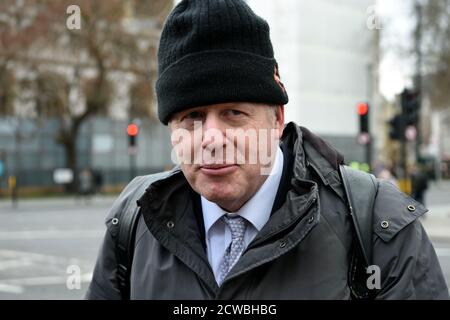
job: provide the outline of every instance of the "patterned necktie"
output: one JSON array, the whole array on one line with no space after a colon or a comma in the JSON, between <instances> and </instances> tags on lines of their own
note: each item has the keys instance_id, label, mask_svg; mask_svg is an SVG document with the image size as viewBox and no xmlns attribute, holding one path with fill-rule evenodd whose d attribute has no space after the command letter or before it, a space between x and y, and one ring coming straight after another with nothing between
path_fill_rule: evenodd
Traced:
<instances>
[{"instance_id":1,"label":"patterned necktie","mask_svg":"<svg viewBox=\"0 0 450 320\"><path fill-rule=\"evenodd\" d=\"M231 231L232 240L230 244L227 248L219 266L219 284L221 284L225 278L228 273L238 260L242 253L244 249L244 236L246 228L246 223L245 219L238 215L232 217L228 216L223 216L223 219Z\"/></svg>"}]
</instances>

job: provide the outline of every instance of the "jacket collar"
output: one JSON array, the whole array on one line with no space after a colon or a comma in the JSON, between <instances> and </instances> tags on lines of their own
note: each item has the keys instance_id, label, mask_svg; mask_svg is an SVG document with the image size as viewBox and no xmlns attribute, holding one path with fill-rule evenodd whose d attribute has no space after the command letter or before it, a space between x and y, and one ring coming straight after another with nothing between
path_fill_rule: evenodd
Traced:
<instances>
[{"instance_id":1,"label":"jacket collar","mask_svg":"<svg viewBox=\"0 0 450 320\"><path fill-rule=\"evenodd\" d=\"M285 127L283 134L282 141L287 144L295 156L294 174L296 174L295 178L303 178L302 174L307 171L308 168L314 171L320 178L322 183L330 188L345 202L345 196L339 172L339 166L344 164L344 158L342 154L320 137L316 135L306 128L299 126L290 121Z\"/></svg>"},{"instance_id":2,"label":"jacket collar","mask_svg":"<svg viewBox=\"0 0 450 320\"><path fill-rule=\"evenodd\" d=\"M344 157L333 147L320 137L314 134L309 130L307 128L296 125L294 122L290 122L285 126L281 140L288 145L289 148L292 149L296 159L294 167L294 172L297 178L303 178L305 173L307 165L312 163L316 165L317 169L326 182L326 176L331 172L339 169L339 165L344 164Z\"/></svg>"}]
</instances>

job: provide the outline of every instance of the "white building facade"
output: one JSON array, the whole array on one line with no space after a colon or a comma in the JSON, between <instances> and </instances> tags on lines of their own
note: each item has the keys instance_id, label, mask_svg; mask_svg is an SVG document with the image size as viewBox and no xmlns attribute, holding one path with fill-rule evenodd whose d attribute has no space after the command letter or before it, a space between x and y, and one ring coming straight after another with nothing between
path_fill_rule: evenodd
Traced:
<instances>
[{"instance_id":1,"label":"white building facade","mask_svg":"<svg viewBox=\"0 0 450 320\"><path fill-rule=\"evenodd\" d=\"M276 58L278 62L281 78L287 90L290 100L285 109L287 122L293 121L323 136L345 154L347 160L364 161L364 148L356 143L356 139L359 129L359 124L356 109L358 102L371 102L371 120L372 134L376 133L378 82L377 71L378 67L376 50L378 21L376 20L374 0L248 0L247 2L255 12L268 21ZM377 142L375 138L374 148L376 157Z\"/></svg>"}]
</instances>

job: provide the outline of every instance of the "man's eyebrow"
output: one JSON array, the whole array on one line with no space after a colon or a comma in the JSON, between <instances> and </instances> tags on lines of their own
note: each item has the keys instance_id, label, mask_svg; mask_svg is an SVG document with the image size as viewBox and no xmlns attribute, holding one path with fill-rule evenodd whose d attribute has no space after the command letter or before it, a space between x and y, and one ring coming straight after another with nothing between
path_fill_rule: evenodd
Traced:
<instances>
[{"instance_id":1,"label":"man's eyebrow","mask_svg":"<svg viewBox=\"0 0 450 320\"><path fill-rule=\"evenodd\" d=\"M197 112L204 111L205 107L194 107L190 108L184 111L186 112L182 114L188 114L192 112Z\"/></svg>"}]
</instances>

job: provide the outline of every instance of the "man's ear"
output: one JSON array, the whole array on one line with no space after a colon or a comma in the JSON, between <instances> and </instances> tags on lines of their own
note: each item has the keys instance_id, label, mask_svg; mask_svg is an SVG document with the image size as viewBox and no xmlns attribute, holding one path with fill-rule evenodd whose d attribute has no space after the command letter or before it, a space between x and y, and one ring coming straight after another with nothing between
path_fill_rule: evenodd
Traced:
<instances>
[{"instance_id":1,"label":"man's ear","mask_svg":"<svg viewBox=\"0 0 450 320\"><path fill-rule=\"evenodd\" d=\"M284 105L279 105L275 107L276 123L276 128L278 131L279 132L278 137L279 138L281 139L283 133L284 127L285 116L284 115Z\"/></svg>"}]
</instances>

